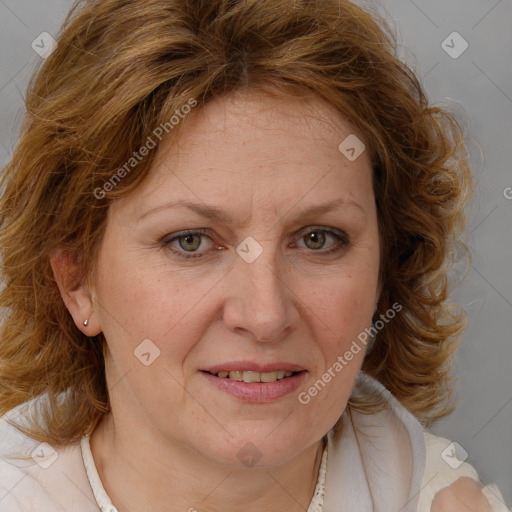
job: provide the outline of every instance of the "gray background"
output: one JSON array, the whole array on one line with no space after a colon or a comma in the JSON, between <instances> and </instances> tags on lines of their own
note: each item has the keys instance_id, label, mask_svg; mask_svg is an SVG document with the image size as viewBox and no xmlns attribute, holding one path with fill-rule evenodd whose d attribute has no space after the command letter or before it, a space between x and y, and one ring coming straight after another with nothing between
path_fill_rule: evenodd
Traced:
<instances>
[{"instance_id":1,"label":"gray background","mask_svg":"<svg viewBox=\"0 0 512 512\"><path fill-rule=\"evenodd\" d=\"M465 305L469 313L469 326L458 354L456 368L459 379L456 391L461 405L452 415L436 424L433 431L460 444L469 454L468 461L476 467L484 483L496 482L510 507L512 500L512 352L512 188L507 200L505 191L512 186L511 157L512 103L512 0L384 0L372 2L361 0L365 5L375 5L388 19L393 20L401 42L403 58L418 71L432 102L448 105L459 113L468 125L468 136L476 140L469 145L477 181L477 190L468 225L468 242L474 254L473 265L464 283L453 295ZM6 163L12 151L23 112L23 95L30 73L40 58L31 48L32 41L44 31L56 37L61 23L72 2L68 0L0 0L0 166ZM449 56L440 44L455 30L469 43L468 49L456 59Z\"/></svg>"}]
</instances>

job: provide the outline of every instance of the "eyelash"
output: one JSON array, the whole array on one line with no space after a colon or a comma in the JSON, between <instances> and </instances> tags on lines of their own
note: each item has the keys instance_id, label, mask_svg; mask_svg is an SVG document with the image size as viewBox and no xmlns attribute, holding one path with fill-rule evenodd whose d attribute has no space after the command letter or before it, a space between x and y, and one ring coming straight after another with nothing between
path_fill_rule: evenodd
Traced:
<instances>
[{"instance_id":1,"label":"eyelash","mask_svg":"<svg viewBox=\"0 0 512 512\"><path fill-rule=\"evenodd\" d=\"M180 238L192 235L201 235L206 236L211 239L211 232L206 229L198 229L194 230L187 230L176 234L169 238L162 239L163 244L174 254L183 259L200 258L205 256L205 253L191 252L177 250L171 246L171 243ZM308 234L313 233L325 233L335 238L336 240L335 244L330 249L324 250L317 250L311 249L312 252L315 252L321 255L327 255L339 251L347 246L350 242L348 236L344 233L318 227L312 227L299 238L299 240Z\"/></svg>"}]
</instances>

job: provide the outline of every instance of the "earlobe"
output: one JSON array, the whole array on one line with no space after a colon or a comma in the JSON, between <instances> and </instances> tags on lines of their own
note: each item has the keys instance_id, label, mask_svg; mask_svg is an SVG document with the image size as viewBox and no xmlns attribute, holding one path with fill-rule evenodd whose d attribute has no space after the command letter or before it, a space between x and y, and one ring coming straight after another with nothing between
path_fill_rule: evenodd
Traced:
<instances>
[{"instance_id":1,"label":"earlobe","mask_svg":"<svg viewBox=\"0 0 512 512\"><path fill-rule=\"evenodd\" d=\"M88 336L95 336L101 332L101 328L94 313L93 302L89 288L80 280L80 264L72 254L59 248L52 252L50 258L50 262L55 280L60 292L63 301L79 329Z\"/></svg>"}]
</instances>

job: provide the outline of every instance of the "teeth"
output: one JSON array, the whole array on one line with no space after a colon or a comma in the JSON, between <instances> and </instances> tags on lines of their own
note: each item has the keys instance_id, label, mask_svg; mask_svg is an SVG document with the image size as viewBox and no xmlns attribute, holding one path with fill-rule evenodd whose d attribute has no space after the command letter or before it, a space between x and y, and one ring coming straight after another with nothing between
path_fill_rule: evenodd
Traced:
<instances>
[{"instance_id":1,"label":"teeth","mask_svg":"<svg viewBox=\"0 0 512 512\"><path fill-rule=\"evenodd\" d=\"M278 380L278 373L276 370L275 372L261 373L260 374L259 378L260 382L273 382L277 380Z\"/></svg>"},{"instance_id":2,"label":"teeth","mask_svg":"<svg viewBox=\"0 0 512 512\"><path fill-rule=\"evenodd\" d=\"M268 372L238 371L221 371L214 375L223 378L229 378L237 381L241 381L249 383L274 382L293 375L292 371L278 370L280 371Z\"/></svg>"},{"instance_id":3,"label":"teeth","mask_svg":"<svg viewBox=\"0 0 512 512\"><path fill-rule=\"evenodd\" d=\"M245 382L261 382L261 376L263 375L257 372L248 371L244 371L243 373L242 371L242 380ZM276 373L276 377L277 379L277 375ZM270 374L265 374L268 375Z\"/></svg>"}]
</instances>

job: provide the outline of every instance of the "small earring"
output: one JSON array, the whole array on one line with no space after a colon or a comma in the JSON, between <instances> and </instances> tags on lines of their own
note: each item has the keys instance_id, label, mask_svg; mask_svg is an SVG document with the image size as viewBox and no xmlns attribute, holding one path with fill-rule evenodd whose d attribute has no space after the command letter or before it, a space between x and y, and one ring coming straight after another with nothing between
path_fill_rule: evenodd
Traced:
<instances>
[{"instance_id":1,"label":"small earring","mask_svg":"<svg viewBox=\"0 0 512 512\"><path fill-rule=\"evenodd\" d=\"M86 319L83 323L84 326L87 326L88 324L88 319Z\"/></svg>"}]
</instances>

